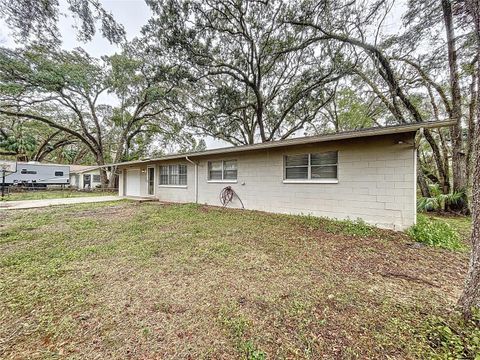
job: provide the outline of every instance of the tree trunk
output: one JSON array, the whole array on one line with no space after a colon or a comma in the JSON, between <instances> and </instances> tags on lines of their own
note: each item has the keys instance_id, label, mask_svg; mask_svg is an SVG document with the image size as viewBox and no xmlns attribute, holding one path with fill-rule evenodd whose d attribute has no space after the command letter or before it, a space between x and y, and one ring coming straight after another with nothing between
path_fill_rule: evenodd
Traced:
<instances>
[{"instance_id":1,"label":"tree trunk","mask_svg":"<svg viewBox=\"0 0 480 360\"><path fill-rule=\"evenodd\" d=\"M471 248L470 263L464 290L459 301L459 304L466 319L471 318L473 307L480 308L480 139L480 112L477 106L477 118L476 141L474 153L475 154L472 193L472 221Z\"/></svg>"},{"instance_id":2,"label":"tree trunk","mask_svg":"<svg viewBox=\"0 0 480 360\"><path fill-rule=\"evenodd\" d=\"M101 187L103 188L107 188L109 183L108 177L106 169L102 167L100 173L101 171Z\"/></svg>"},{"instance_id":3,"label":"tree trunk","mask_svg":"<svg viewBox=\"0 0 480 360\"><path fill-rule=\"evenodd\" d=\"M448 60L450 76L451 106L451 118L457 123L451 127L452 149L452 187L454 192L459 192L464 191L465 195L463 201L454 209L468 214L468 200L466 196L467 179L466 162L466 156L463 147L463 139L461 122L462 114L461 102L462 102L459 80L457 57L456 44L453 21L452 8L452 4L450 0L441 0L444 22L446 33L448 53Z\"/></svg>"},{"instance_id":4,"label":"tree trunk","mask_svg":"<svg viewBox=\"0 0 480 360\"><path fill-rule=\"evenodd\" d=\"M108 177L107 173L106 168L102 167L100 170L101 187L105 189L108 185ZM99 152L97 153L96 154L96 161L98 166L104 166L105 164L105 160L103 154L104 153Z\"/></svg>"},{"instance_id":5,"label":"tree trunk","mask_svg":"<svg viewBox=\"0 0 480 360\"><path fill-rule=\"evenodd\" d=\"M438 171L438 177L440 185L443 193L448 193L450 189L449 178L448 172L445 168L445 162L443 161L441 153L437 143L429 129L424 129L423 134L426 140L429 144L432 150L433 157Z\"/></svg>"},{"instance_id":6,"label":"tree trunk","mask_svg":"<svg viewBox=\"0 0 480 360\"><path fill-rule=\"evenodd\" d=\"M108 187L112 189L118 187L118 181L117 166L112 166L109 180Z\"/></svg>"},{"instance_id":7,"label":"tree trunk","mask_svg":"<svg viewBox=\"0 0 480 360\"><path fill-rule=\"evenodd\" d=\"M423 170L421 165L420 152L421 151L417 150L417 179L418 185L421 191L423 197L431 197L430 190L427 184Z\"/></svg>"},{"instance_id":8,"label":"tree trunk","mask_svg":"<svg viewBox=\"0 0 480 360\"><path fill-rule=\"evenodd\" d=\"M475 118L477 106L477 82L479 79L477 77L477 73L473 71L471 83L469 87L470 93L471 98L469 104L468 128L467 145L466 143L467 152L466 157L467 175L466 173L468 187L471 188L472 184L472 165L473 149L475 141Z\"/></svg>"},{"instance_id":9,"label":"tree trunk","mask_svg":"<svg viewBox=\"0 0 480 360\"><path fill-rule=\"evenodd\" d=\"M258 96L257 94L257 100L256 113L257 123L259 127L260 134L261 140L262 142L266 142L267 138L263 121L263 116L264 108L263 99L260 93Z\"/></svg>"},{"instance_id":10,"label":"tree trunk","mask_svg":"<svg viewBox=\"0 0 480 360\"><path fill-rule=\"evenodd\" d=\"M472 248L470 258L469 268L463 292L459 300L459 305L466 319L471 319L473 308L480 308L480 107L480 90L477 82L477 121L475 134L474 155L473 187L472 188L472 223L471 244ZM467 10L474 19L477 45L477 76L480 75L480 4L478 0L470 0L466 2Z\"/></svg>"}]
</instances>

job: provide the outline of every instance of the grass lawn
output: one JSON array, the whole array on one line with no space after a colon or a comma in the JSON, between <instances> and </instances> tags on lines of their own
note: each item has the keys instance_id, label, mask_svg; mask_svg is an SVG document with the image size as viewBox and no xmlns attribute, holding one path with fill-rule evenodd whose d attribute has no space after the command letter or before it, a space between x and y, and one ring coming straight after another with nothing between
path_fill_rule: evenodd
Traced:
<instances>
[{"instance_id":1,"label":"grass lawn","mask_svg":"<svg viewBox=\"0 0 480 360\"><path fill-rule=\"evenodd\" d=\"M117 195L117 192L101 191L93 191L89 192L85 191L67 190L32 190L34 191L17 192L13 192L5 196L3 200L6 201L33 200L49 199L62 198L83 197L98 196L106 196Z\"/></svg>"},{"instance_id":2,"label":"grass lawn","mask_svg":"<svg viewBox=\"0 0 480 360\"><path fill-rule=\"evenodd\" d=\"M448 316L460 292L468 262L468 253L414 245L405 234L373 229L363 225L335 222L309 217L278 215L191 205L166 205L123 201L114 203L86 204L0 213L0 358L199 359L270 359L431 358L431 343L424 329L431 315Z\"/></svg>"}]
</instances>

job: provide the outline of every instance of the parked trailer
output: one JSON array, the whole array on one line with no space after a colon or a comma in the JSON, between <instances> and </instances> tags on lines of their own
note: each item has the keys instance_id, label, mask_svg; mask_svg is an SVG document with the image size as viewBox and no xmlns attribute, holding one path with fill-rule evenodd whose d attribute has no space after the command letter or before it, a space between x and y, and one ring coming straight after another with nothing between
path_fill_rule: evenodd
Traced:
<instances>
[{"instance_id":1,"label":"parked trailer","mask_svg":"<svg viewBox=\"0 0 480 360\"><path fill-rule=\"evenodd\" d=\"M64 165L33 163L26 163L18 162L16 168L16 172L5 175L5 185L22 185L36 187L45 187L48 185L68 185L70 180L70 166Z\"/></svg>"}]
</instances>

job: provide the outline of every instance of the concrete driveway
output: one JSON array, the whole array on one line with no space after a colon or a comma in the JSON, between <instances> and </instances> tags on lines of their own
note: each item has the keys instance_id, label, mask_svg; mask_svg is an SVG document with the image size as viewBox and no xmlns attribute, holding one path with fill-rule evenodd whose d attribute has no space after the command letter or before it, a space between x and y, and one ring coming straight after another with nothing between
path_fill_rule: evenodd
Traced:
<instances>
[{"instance_id":1,"label":"concrete driveway","mask_svg":"<svg viewBox=\"0 0 480 360\"><path fill-rule=\"evenodd\" d=\"M113 201L117 201L123 199L122 197L118 196L101 196L95 197L85 197L63 198L50 199L32 200L10 201L6 201L0 202L0 210L8 210L23 209L38 208L59 205L65 205L85 203L91 203Z\"/></svg>"}]
</instances>

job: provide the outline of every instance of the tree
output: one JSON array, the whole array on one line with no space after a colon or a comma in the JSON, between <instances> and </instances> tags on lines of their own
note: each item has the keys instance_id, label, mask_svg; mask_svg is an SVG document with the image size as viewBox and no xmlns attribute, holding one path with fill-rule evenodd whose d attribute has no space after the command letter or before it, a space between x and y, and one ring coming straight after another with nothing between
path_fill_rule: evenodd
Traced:
<instances>
[{"instance_id":1,"label":"tree","mask_svg":"<svg viewBox=\"0 0 480 360\"><path fill-rule=\"evenodd\" d=\"M66 51L54 51L39 47L34 47L23 50L0 49L0 114L14 118L40 122L69 136L74 138L88 148L96 164L101 166L131 159L130 151L138 144L135 155L142 156L152 142L178 141L183 144L196 143L192 136L184 134L183 129L175 115L174 106L177 100L177 79L180 75L177 67L160 64L155 56L148 56L136 48L137 44L133 44L122 53L100 59L93 58L82 50ZM119 107L100 103L100 98L108 93L119 99ZM107 180L104 172L102 179L105 186ZM113 177L110 185L117 180Z\"/></svg>"},{"instance_id":2,"label":"tree","mask_svg":"<svg viewBox=\"0 0 480 360\"><path fill-rule=\"evenodd\" d=\"M114 150L113 163L144 157L153 143L165 145L174 142L181 147L191 148L197 145L196 139L192 135L185 131L177 115L177 111L183 106L181 88L185 73L184 67L163 63L161 58L154 53L149 52L142 44L142 40L136 40L124 48L123 52L105 59L110 70L106 84L109 92L118 98L120 105L113 109L112 123L116 132L109 137L118 144ZM110 182L111 187L116 179L112 178Z\"/></svg>"},{"instance_id":3,"label":"tree","mask_svg":"<svg viewBox=\"0 0 480 360\"><path fill-rule=\"evenodd\" d=\"M248 144L286 138L318 119L322 108L331 100L333 84L344 75L341 58L333 62L338 50L333 46L319 46L314 49L306 47L295 49L295 44L302 41L303 34L290 28L283 20L287 6L281 1L268 2L249 0L235 1L165 0L159 4L155 1L147 1L156 15L145 29L145 33L152 42L152 48L167 48L171 55L171 61L184 64L190 71L191 92L187 93L184 115L187 125L205 134L236 144Z\"/></svg>"},{"instance_id":4,"label":"tree","mask_svg":"<svg viewBox=\"0 0 480 360\"><path fill-rule=\"evenodd\" d=\"M354 71L356 75L364 80L379 97L398 122L414 121L421 122L437 118L441 109L438 105L438 98L449 119L456 121L448 135L451 146L453 174L453 191L466 193L468 166L465 154L470 152L471 143L466 142L462 125L463 118L462 105L465 101L460 88L457 38L454 34L453 25L453 18L450 1L431 0L427 2L410 2L410 10L404 17L408 30L402 35L382 38L380 31L382 23L391 8L389 1L379 1L367 6L360 6L350 3L323 1L311 3L305 2L301 13L293 11L289 23L310 32L304 43L309 46L319 42L338 42L348 45L349 52L359 54ZM443 132L437 133L427 130L424 135L431 148L443 191L450 192L449 150L445 145L447 141ZM438 67L448 70L447 74L448 84L433 82L430 72L437 69L423 65L425 54L414 60L410 55L423 45L418 35L428 31L434 34L435 42L443 44L434 53L436 58L427 59L426 64L445 64ZM446 41L432 27L439 19L443 25ZM379 81L367 74L372 67L379 74ZM465 38L462 45L467 56L471 51ZM460 210L464 212L468 212L466 195ZM415 22L422 15L421 21ZM468 39L468 34L461 34ZM466 139L472 138L471 133ZM419 86L425 86L424 91ZM450 95L445 91L446 86Z\"/></svg>"},{"instance_id":5,"label":"tree","mask_svg":"<svg viewBox=\"0 0 480 360\"><path fill-rule=\"evenodd\" d=\"M353 89L350 83L346 84L338 84L334 89L334 95L329 103L324 108L322 112L332 125L335 132L356 130L371 127L376 123L376 117L378 114L378 107L375 103L375 99L368 96L368 94L362 94ZM328 129L327 125L323 124L322 128L315 132L323 133Z\"/></svg>"},{"instance_id":6,"label":"tree","mask_svg":"<svg viewBox=\"0 0 480 360\"><path fill-rule=\"evenodd\" d=\"M43 161L47 159L54 161L56 160L57 150L62 151L72 145L76 144L77 140L70 136L59 130L53 129L47 125L33 121L25 121L13 118L5 117L0 117L0 155L9 156L13 157L19 161Z\"/></svg>"},{"instance_id":7,"label":"tree","mask_svg":"<svg viewBox=\"0 0 480 360\"><path fill-rule=\"evenodd\" d=\"M17 0L13 1L9 0L0 0L0 13L12 30L17 39L23 42L34 40L44 44L48 43L52 43L56 44L60 43L61 37L58 27L58 21L62 13L59 0ZM100 22L100 30L103 36L111 42L116 43L122 42L125 38L125 31L123 27L114 20L113 16L102 7L100 1L96 0L67 0L69 14L79 23L77 30L78 38L83 41L90 41L96 33L97 27L97 23Z\"/></svg>"},{"instance_id":8,"label":"tree","mask_svg":"<svg viewBox=\"0 0 480 360\"><path fill-rule=\"evenodd\" d=\"M476 112L477 120L475 133L473 181L472 192L472 224L471 243L472 247L469 268L463 292L459 300L459 304L466 319L472 318L472 312L474 308L480 309L480 92L478 81L477 83L477 92ZM459 10L464 16L469 25L473 21L475 32L477 56L476 65L477 79L480 74L480 2L477 0L468 0L460 2Z\"/></svg>"}]
</instances>

